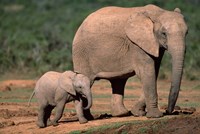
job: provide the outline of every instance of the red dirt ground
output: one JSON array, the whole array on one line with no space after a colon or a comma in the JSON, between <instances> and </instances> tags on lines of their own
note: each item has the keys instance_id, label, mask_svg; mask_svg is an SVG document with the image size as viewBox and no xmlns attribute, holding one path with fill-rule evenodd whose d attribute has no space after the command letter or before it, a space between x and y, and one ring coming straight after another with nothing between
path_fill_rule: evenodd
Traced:
<instances>
[{"instance_id":1,"label":"red dirt ground","mask_svg":"<svg viewBox=\"0 0 200 134\"><path fill-rule=\"evenodd\" d=\"M35 122L37 119L37 104L35 101L31 102L31 106L27 108L27 103L36 82L32 80L10 80L8 81L4 81L0 83L0 134L19 133L27 133L25 134L34 133L68 133L72 131L79 130L84 133L86 129L114 123L134 121L139 122L144 121L144 123L136 124L135 125L131 124L123 125L118 128L111 128L104 131L93 133L102 133L100 134L109 133L122 133L125 129L127 133L139 133L141 128L141 132L146 133L174 133L179 134L192 133L194 134L200 132L200 86L199 81L183 81L182 86L179 97L177 103L180 107L176 106L176 111L177 115L164 116L163 118L155 119L148 119L145 117L136 117L132 116L124 117L110 117L110 98L111 92L110 85L107 81L103 80L96 82L92 88L93 96L93 105L91 109L92 113L96 118L96 119L85 124L81 124L77 121L76 114L74 111L74 104L71 102L65 105L66 110L62 118L59 123L59 125L55 127L51 126L41 129L36 126ZM141 91L141 86L139 80L130 80L127 84L125 92L125 96L124 103L128 110L130 110L132 105L136 102L140 95ZM161 110L165 111L166 106L167 102L170 84L170 81L159 81L158 85L159 105ZM21 92L17 95L12 95L11 92L14 91L29 90L30 94L26 95ZM26 100L22 102L11 102L9 101L14 98ZM162 119L168 119L167 123L163 127L162 122ZM155 130L151 126L162 126Z\"/></svg>"}]
</instances>

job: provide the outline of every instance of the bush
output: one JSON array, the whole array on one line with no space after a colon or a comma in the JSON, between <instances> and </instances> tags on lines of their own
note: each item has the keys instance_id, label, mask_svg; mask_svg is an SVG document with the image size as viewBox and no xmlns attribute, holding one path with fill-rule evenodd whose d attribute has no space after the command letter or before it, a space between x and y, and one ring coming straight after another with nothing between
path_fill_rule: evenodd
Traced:
<instances>
[{"instance_id":1,"label":"bush","mask_svg":"<svg viewBox=\"0 0 200 134\"><path fill-rule=\"evenodd\" d=\"M52 0L0 0L0 16L1 20L0 25L0 73L7 72L14 69L20 71L25 70L25 72L30 69L35 71L39 74L49 70L53 70L62 71L68 69L72 69L71 44L75 33L77 29L86 16L97 9L102 7L111 5L131 7L134 6L142 6L148 4L155 4L165 9L172 10L176 7L180 7L185 17L189 27L189 33L187 39L187 50L185 64L185 71L188 77L192 77L194 76L190 73L200 69L200 46L198 45L200 41L199 35L200 27L200 19L198 16L199 10L199 1L195 0L170 0L166 1L152 0L147 1L139 0L98 0L95 1L91 0L60 0L58 1ZM169 56L165 56L161 69L169 71L170 69L170 60Z\"/></svg>"}]
</instances>

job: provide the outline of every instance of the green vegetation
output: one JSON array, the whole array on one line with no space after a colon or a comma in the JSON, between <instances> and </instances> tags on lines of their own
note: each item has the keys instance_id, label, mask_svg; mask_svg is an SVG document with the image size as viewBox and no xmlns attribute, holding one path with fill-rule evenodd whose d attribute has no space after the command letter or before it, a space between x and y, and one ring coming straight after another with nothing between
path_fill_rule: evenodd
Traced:
<instances>
[{"instance_id":1,"label":"green vegetation","mask_svg":"<svg viewBox=\"0 0 200 134\"><path fill-rule=\"evenodd\" d=\"M170 119L166 118L164 118L160 120L153 120L139 121L135 121L123 122L108 124L97 127L94 127L87 130L79 131L81 130L75 131L70 132L70 134L80 134L82 133L87 134L91 134L99 132L106 132L106 131L110 133L115 133L126 134L131 132L128 130L135 130L134 133L139 134L155 133L157 132L159 128L163 127L167 122Z\"/></svg>"},{"instance_id":2,"label":"green vegetation","mask_svg":"<svg viewBox=\"0 0 200 134\"><path fill-rule=\"evenodd\" d=\"M196 90L200 90L200 84L195 86L191 89Z\"/></svg>"},{"instance_id":3,"label":"green vegetation","mask_svg":"<svg viewBox=\"0 0 200 134\"><path fill-rule=\"evenodd\" d=\"M93 98L106 98L104 99L108 98L111 98L111 94L100 94L96 95L93 95ZM138 96L130 95L125 95L125 98L138 98Z\"/></svg>"},{"instance_id":4,"label":"green vegetation","mask_svg":"<svg viewBox=\"0 0 200 134\"><path fill-rule=\"evenodd\" d=\"M131 122L122 122L118 123L113 123L108 125L107 123L107 125L103 125L99 127L97 127L91 128L83 132L86 134L91 134L96 132L100 132L104 131L105 133L105 130L113 128L114 129L115 128L119 128L120 126L129 124ZM83 133L79 130L77 131L73 131L69 134L78 134Z\"/></svg>"},{"instance_id":5,"label":"green vegetation","mask_svg":"<svg viewBox=\"0 0 200 134\"><path fill-rule=\"evenodd\" d=\"M182 107L186 107L190 108L191 107L200 108L200 104L197 102L184 102L180 103L177 103L178 106ZM198 98L198 96L195 97Z\"/></svg>"},{"instance_id":6,"label":"green vegetation","mask_svg":"<svg viewBox=\"0 0 200 134\"><path fill-rule=\"evenodd\" d=\"M200 12L199 6L200 2L196 0L167 0L169 1L151 0L146 1L144 0L98 0L94 1L90 0L58 0L60 1L52 0L1 0L0 5L0 74L15 70L20 73L25 73L33 72L38 75L49 70L54 70L61 71L72 68L71 46L74 35L77 29L86 16L92 12L102 7L111 5L116 6L132 7L133 6L142 6L148 4L155 4L167 10L172 10L176 7L181 8L189 27L189 33L187 37L187 50L185 64L185 75L188 79L193 80L198 78L197 70L200 70L200 44L199 46L200 40L199 36L200 34L200 17L198 16ZM167 72L166 70L170 71L170 60L169 55L166 55L162 63L161 74L161 78L166 78Z\"/></svg>"},{"instance_id":7,"label":"green vegetation","mask_svg":"<svg viewBox=\"0 0 200 134\"><path fill-rule=\"evenodd\" d=\"M27 99L24 99L20 98L18 99L11 99L1 100L0 98L0 102L5 102L14 103L18 103L27 102Z\"/></svg>"},{"instance_id":8,"label":"green vegetation","mask_svg":"<svg viewBox=\"0 0 200 134\"><path fill-rule=\"evenodd\" d=\"M109 94L96 94L98 95L93 95L93 98L111 98L111 95Z\"/></svg>"},{"instance_id":9,"label":"green vegetation","mask_svg":"<svg viewBox=\"0 0 200 134\"><path fill-rule=\"evenodd\" d=\"M18 103L19 102L28 102L29 98L31 95L33 91L33 89L12 89L14 90L8 91L0 92L0 102L14 102ZM36 102L36 99L34 98L30 101L32 102Z\"/></svg>"}]
</instances>

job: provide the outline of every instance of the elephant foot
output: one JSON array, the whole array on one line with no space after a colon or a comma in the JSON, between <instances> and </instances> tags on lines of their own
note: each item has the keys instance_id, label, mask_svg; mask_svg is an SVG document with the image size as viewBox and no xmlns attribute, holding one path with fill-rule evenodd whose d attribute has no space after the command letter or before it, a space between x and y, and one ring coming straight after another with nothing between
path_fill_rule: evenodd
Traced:
<instances>
[{"instance_id":1,"label":"elephant foot","mask_svg":"<svg viewBox=\"0 0 200 134\"><path fill-rule=\"evenodd\" d=\"M129 112L125 107L123 103L123 96L122 95L114 94L112 95L111 106L111 110L112 116L117 117L121 117L129 115Z\"/></svg>"},{"instance_id":2,"label":"elephant foot","mask_svg":"<svg viewBox=\"0 0 200 134\"><path fill-rule=\"evenodd\" d=\"M58 122L52 122L53 127L54 126L58 126L59 125Z\"/></svg>"},{"instance_id":3,"label":"elephant foot","mask_svg":"<svg viewBox=\"0 0 200 134\"><path fill-rule=\"evenodd\" d=\"M49 125L58 126L59 125L58 121L53 120L48 122Z\"/></svg>"},{"instance_id":4,"label":"elephant foot","mask_svg":"<svg viewBox=\"0 0 200 134\"><path fill-rule=\"evenodd\" d=\"M157 108L152 108L148 110L146 116L148 118L158 118L163 117L163 113Z\"/></svg>"},{"instance_id":5,"label":"elephant foot","mask_svg":"<svg viewBox=\"0 0 200 134\"><path fill-rule=\"evenodd\" d=\"M46 127L44 123L39 121L38 120L37 125L39 128L43 128Z\"/></svg>"},{"instance_id":6,"label":"elephant foot","mask_svg":"<svg viewBox=\"0 0 200 134\"><path fill-rule=\"evenodd\" d=\"M50 121L47 121L47 126L58 126L59 125L58 122L52 121L48 120Z\"/></svg>"},{"instance_id":7,"label":"elephant foot","mask_svg":"<svg viewBox=\"0 0 200 134\"><path fill-rule=\"evenodd\" d=\"M49 118L47 121L47 126L51 126L52 124L51 120Z\"/></svg>"},{"instance_id":8,"label":"elephant foot","mask_svg":"<svg viewBox=\"0 0 200 134\"><path fill-rule=\"evenodd\" d=\"M111 114L112 112L112 116L117 117L121 117L129 115L129 111L123 106L113 106L112 109Z\"/></svg>"},{"instance_id":9,"label":"elephant foot","mask_svg":"<svg viewBox=\"0 0 200 134\"><path fill-rule=\"evenodd\" d=\"M86 118L82 117L80 118L79 119L79 123L82 124L89 122L88 121Z\"/></svg>"},{"instance_id":10,"label":"elephant foot","mask_svg":"<svg viewBox=\"0 0 200 134\"><path fill-rule=\"evenodd\" d=\"M134 116L138 117L147 115L146 114L145 107L146 109L146 107L145 103L141 102L139 102L137 103L136 104L131 110L131 112Z\"/></svg>"}]
</instances>

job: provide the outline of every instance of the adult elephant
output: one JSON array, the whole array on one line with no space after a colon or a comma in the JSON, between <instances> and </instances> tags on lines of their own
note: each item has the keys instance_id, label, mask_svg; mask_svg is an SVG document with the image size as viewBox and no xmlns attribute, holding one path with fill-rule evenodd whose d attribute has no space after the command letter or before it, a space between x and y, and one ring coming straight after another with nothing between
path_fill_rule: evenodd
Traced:
<instances>
[{"instance_id":1,"label":"adult elephant","mask_svg":"<svg viewBox=\"0 0 200 134\"><path fill-rule=\"evenodd\" d=\"M177 8L173 11L168 11L160 8L154 5L148 5L143 7L126 8L118 7L105 7L91 14L83 21L76 34L73 41L73 59L74 71L81 73L89 77L91 81L91 86L96 79L106 79L111 82L112 90L111 110L113 116L121 116L127 114L128 112L123 103L124 93L124 89L127 79L132 76L136 75L140 78L142 83L143 93L136 105L131 110L134 115L139 116L146 115L148 117L160 117L164 114L158 110L158 100L156 83L162 57L166 49L169 52L172 58L172 80L168 103L168 113L172 113L179 93L183 69L183 65L185 52L185 38L187 31L187 26L179 8ZM145 106L147 112L145 112Z\"/></svg>"}]
</instances>

